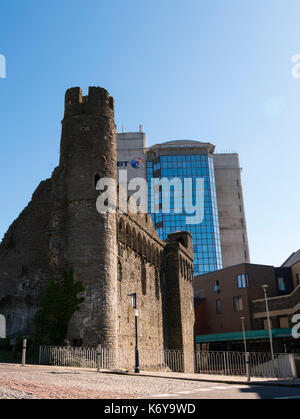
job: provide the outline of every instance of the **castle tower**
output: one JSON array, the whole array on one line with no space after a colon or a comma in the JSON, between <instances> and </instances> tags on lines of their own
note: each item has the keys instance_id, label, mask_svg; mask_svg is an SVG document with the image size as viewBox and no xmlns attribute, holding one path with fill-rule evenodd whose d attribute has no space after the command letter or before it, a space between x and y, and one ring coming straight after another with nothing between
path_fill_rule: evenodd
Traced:
<instances>
[{"instance_id":1,"label":"castle tower","mask_svg":"<svg viewBox=\"0 0 300 419\"><path fill-rule=\"evenodd\" d=\"M75 272L75 279L83 283L85 290L85 300L80 309L73 317L69 329L69 338L71 342L77 341L84 345L94 346L100 343L114 349L117 345L117 303L117 256L116 233L116 214L98 214L96 207L96 201L99 193L96 189L97 181L101 178L107 178L116 179L117 162L116 141L116 128L114 120L114 102L105 89L98 87L90 87L88 96L84 97L80 88L72 88L67 91L65 97L65 113L62 125L62 132L60 156L60 164L58 170L59 183L64 196L57 211L58 228L52 239L52 247L56 247L60 260L59 264L67 268L73 268Z\"/></svg>"}]
</instances>

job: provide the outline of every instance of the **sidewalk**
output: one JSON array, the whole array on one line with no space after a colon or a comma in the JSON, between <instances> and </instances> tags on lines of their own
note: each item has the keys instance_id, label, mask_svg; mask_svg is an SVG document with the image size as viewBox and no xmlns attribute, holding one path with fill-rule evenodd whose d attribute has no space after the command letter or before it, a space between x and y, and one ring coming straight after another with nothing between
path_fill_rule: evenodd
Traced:
<instances>
[{"instance_id":1,"label":"sidewalk","mask_svg":"<svg viewBox=\"0 0 300 419\"><path fill-rule=\"evenodd\" d=\"M300 388L300 379L288 379L264 378L252 377L250 383L248 382L246 377L238 376L229 376L209 374L187 374L183 373L163 372L155 372L141 371L140 374L136 374L130 371L128 372L120 370L101 370L100 373L121 374L135 376L139 376L157 378L185 380L191 381L208 382L217 383L234 384L249 385L272 386L296 387Z\"/></svg>"}]
</instances>

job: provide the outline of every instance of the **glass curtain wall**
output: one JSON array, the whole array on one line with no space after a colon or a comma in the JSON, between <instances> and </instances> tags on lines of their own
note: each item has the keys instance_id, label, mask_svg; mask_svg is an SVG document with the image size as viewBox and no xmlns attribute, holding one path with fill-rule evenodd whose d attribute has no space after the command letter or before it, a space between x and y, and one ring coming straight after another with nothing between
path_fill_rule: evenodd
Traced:
<instances>
[{"instance_id":1,"label":"glass curtain wall","mask_svg":"<svg viewBox=\"0 0 300 419\"><path fill-rule=\"evenodd\" d=\"M159 156L153 162L147 161L147 177L149 192L148 199L149 211L154 222L154 226L162 240L166 240L168 235L177 231L188 231L193 235L194 255L194 275L198 275L217 270L222 268L222 260L220 236L218 214L213 157L207 154L201 155L183 155ZM182 202L183 211L180 215L174 212L174 191L171 187L170 206L170 213L164 214L162 208L162 190L158 193L154 208L151 207L152 199L151 178L167 178L171 180L178 177L181 180L183 188L182 193ZM193 198L193 204L196 204L196 178L204 178L204 202L199 203L204 211L204 221L200 224L186 224L186 217L191 215L185 212L184 207L184 178L188 178L193 180L192 194Z\"/></svg>"}]
</instances>

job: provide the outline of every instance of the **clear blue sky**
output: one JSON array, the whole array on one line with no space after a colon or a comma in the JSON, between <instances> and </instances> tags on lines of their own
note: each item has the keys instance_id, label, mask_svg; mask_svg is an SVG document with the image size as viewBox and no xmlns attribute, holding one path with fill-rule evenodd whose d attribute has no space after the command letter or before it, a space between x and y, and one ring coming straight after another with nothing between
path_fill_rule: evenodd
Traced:
<instances>
[{"instance_id":1,"label":"clear blue sky","mask_svg":"<svg viewBox=\"0 0 300 419\"><path fill-rule=\"evenodd\" d=\"M300 0L23 0L0 0L0 53L7 58L7 79L0 79L0 135L1 147L0 170L1 203L0 222L0 238L27 204L40 181L51 176L51 172L58 163L61 122L63 116L64 92L68 87L81 86L86 94L89 85L102 85L115 97L117 125L120 131L123 124L131 131L138 130L139 124L143 124L150 145L162 141L176 139L208 140L217 146L217 151L238 151L243 169L243 185L252 262L279 265L295 250L300 249L300 196L299 192L300 132L300 80L291 76L291 57L300 52Z\"/></svg>"}]
</instances>

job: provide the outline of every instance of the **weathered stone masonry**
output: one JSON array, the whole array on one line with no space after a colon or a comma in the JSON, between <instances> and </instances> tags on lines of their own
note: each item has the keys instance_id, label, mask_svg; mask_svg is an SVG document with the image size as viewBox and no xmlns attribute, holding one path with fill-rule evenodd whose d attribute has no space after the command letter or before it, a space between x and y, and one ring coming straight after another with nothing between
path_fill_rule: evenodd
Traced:
<instances>
[{"instance_id":1,"label":"weathered stone masonry","mask_svg":"<svg viewBox=\"0 0 300 419\"><path fill-rule=\"evenodd\" d=\"M137 291L139 308L139 332L141 349L170 349L193 350L193 329L194 323L193 300L193 259L192 238L188 232L171 234L166 243L161 241L153 228L151 217L147 215L123 214L99 214L96 209L96 201L99 193L96 189L97 182L101 177L117 179L116 128L114 118L114 102L106 90L98 87L90 87L88 96L83 96L80 88L69 89L66 93L59 166L54 170L51 178L41 183L33 195L32 200L9 229L0 246L0 312L6 316L8 336L30 335L34 332L32 320L37 310L48 276L53 275L60 278L65 270L71 267L75 270L75 279L83 282L85 288L84 295L85 300L79 311L74 314L68 332L70 340L78 344L94 346L100 343L109 348L134 348L134 314L128 294Z\"/></svg>"}]
</instances>

